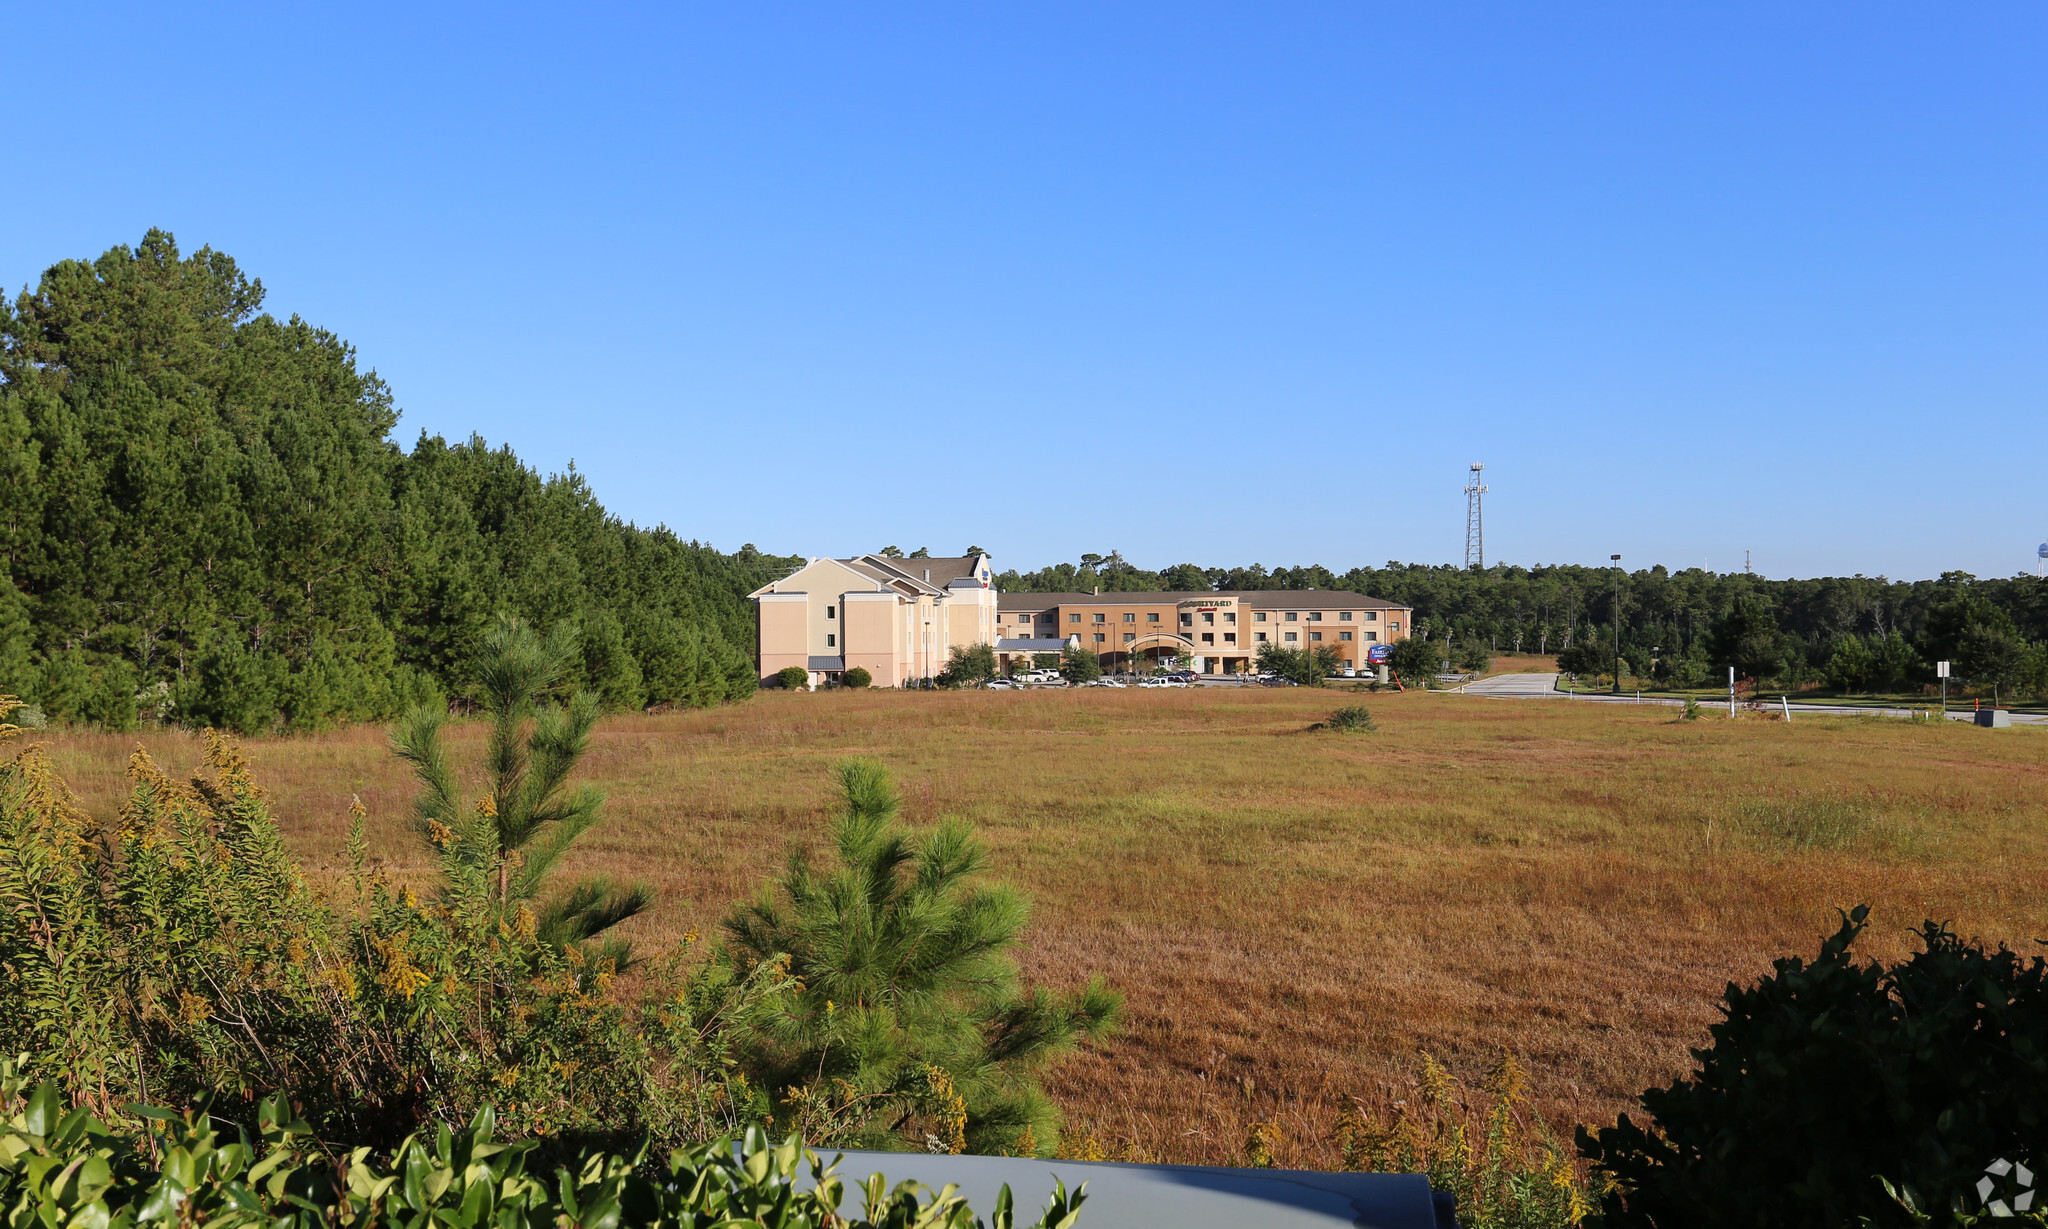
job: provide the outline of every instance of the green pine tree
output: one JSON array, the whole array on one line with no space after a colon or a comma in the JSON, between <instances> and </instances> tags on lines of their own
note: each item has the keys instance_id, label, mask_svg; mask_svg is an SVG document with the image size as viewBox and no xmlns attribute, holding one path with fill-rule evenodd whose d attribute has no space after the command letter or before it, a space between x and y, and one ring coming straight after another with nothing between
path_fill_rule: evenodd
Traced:
<instances>
[{"instance_id":1,"label":"green pine tree","mask_svg":"<svg viewBox=\"0 0 2048 1229\"><path fill-rule=\"evenodd\" d=\"M727 918L732 958L744 972L781 959L800 985L753 1055L769 1088L797 1090L788 1099L794 1121L852 1140L883 1144L904 1139L982 1154L1010 1153L1024 1147L1048 1153L1057 1142L1058 1112L1038 1088L1037 1073L1082 1040L1107 1037L1121 1018L1121 998L1098 978L1067 996L1023 986L1012 953L1028 918L1028 903L1010 887L975 883L987 857L964 823L946 822L920 840L898 829L899 800L882 766L857 759L838 768L846 809L833 827L835 865L823 869L796 852L776 890Z\"/></svg>"},{"instance_id":2,"label":"green pine tree","mask_svg":"<svg viewBox=\"0 0 2048 1229\"><path fill-rule=\"evenodd\" d=\"M603 795L587 785L570 790L566 782L584 753L602 706L595 692L579 691L561 705L548 698L577 655L576 633L566 623L544 638L519 620L504 616L484 639L476 669L481 705L489 724L486 755L488 792L466 807L441 739L445 710L424 704L411 710L393 732L394 751L411 765L423 789L414 806L420 833L444 849L455 848L495 881L496 906L505 922L531 923L542 940L558 948L576 947L589 965L608 958L620 969L631 963L631 944L608 931L647 908L653 895L645 885L619 885L604 877L586 878L542 899L552 873L575 840L602 819Z\"/></svg>"}]
</instances>

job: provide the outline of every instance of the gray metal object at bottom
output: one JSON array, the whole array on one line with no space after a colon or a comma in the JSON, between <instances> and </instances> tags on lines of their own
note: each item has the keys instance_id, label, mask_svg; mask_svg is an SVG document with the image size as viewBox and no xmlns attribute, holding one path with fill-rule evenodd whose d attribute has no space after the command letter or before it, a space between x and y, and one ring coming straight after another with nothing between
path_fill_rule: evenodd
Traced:
<instances>
[{"instance_id":1,"label":"gray metal object at bottom","mask_svg":"<svg viewBox=\"0 0 2048 1229\"><path fill-rule=\"evenodd\" d=\"M1974 714L1976 724L1981 727L1994 728L2009 728L2011 724L2011 715L2008 710L1998 709L1978 709Z\"/></svg>"},{"instance_id":2,"label":"gray metal object at bottom","mask_svg":"<svg viewBox=\"0 0 2048 1229\"><path fill-rule=\"evenodd\" d=\"M837 1167L837 1176L847 1184L841 1214L859 1212L858 1183L872 1173L882 1172L891 1186L911 1178L935 1191L951 1183L984 1220L994 1208L1000 1186L1009 1184L1020 1223L1030 1223L1042 1212L1056 1177L1071 1191L1087 1182L1087 1199L1079 1214L1080 1229L1457 1229L1449 1195L1432 1192L1426 1176L1133 1164L909 1153L847 1152ZM833 1153L821 1149L820 1158L829 1160Z\"/></svg>"}]
</instances>

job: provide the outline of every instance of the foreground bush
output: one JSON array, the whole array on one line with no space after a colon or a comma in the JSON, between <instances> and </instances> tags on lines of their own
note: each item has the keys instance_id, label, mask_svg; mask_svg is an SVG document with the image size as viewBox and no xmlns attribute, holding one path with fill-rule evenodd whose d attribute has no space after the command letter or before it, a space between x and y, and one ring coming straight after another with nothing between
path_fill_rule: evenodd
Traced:
<instances>
[{"instance_id":1,"label":"foreground bush","mask_svg":"<svg viewBox=\"0 0 2048 1229\"><path fill-rule=\"evenodd\" d=\"M903 1138L933 1151L1035 1155L1058 1145L1059 1114L1039 1088L1037 1074L1083 1038L1103 1038L1118 1025L1122 1000L1098 979L1068 996L1024 986L1012 954L1029 913L1026 901L1009 887L975 882L987 858L965 825L950 821L918 840L898 829L899 798L881 765L853 760L838 768L846 809L834 825L835 866L818 867L800 850L776 890L728 917L737 968L751 978L768 968L794 979L794 989L770 1002L761 1026L745 1038L744 1065L779 1091L778 1117L810 1135L887 1148Z\"/></svg>"},{"instance_id":2,"label":"foreground bush","mask_svg":"<svg viewBox=\"0 0 2048 1229\"><path fill-rule=\"evenodd\" d=\"M1914 1204L1952 1221L1958 1210L1985 1207L1977 1185L2000 1158L2038 1167L2048 1156L2048 961L1961 940L1941 924L1927 922L1918 934L1924 950L1893 966L1856 962L1850 952L1869 915L1861 906L1848 915L1811 964L1786 957L1752 988L1727 987L1724 1013L1693 1075L1641 1095L1653 1130L1622 1115L1613 1128L1579 1132L1579 1148L1617 1183L1601 1209L1606 1226L1621 1227L1909 1225L1921 1221L1886 1188L1889 1181Z\"/></svg>"},{"instance_id":3,"label":"foreground bush","mask_svg":"<svg viewBox=\"0 0 2048 1229\"><path fill-rule=\"evenodd\" d=\"M429 784L418 815L437 863L428 891L390 883L371 868L358 807L333 899L314 891L285 850L264 796L232 742L210 734L203 776L175 782L137 751L131 800L109 826L86 816L38 747L0 763L0 1054L23 1054L25 1069L104 1121L133 1123L130 1104L209 1105L230 1118L279 1097L329 1146L388 1149L429 1123L467 1121L489 1106L500 1129L563 1155L650 1140L655 1147L701 1144L777 1118L815 1143L1036 1152L1056 1145L1057 1117L1037 1089L1034 1074L1082 1035L1100 1035L1115 1016L1115 997L1096 985L1068 998L1020 988L1009 955L1023 910L1015 896L970 882L982 860L963 828L948 827L919 844L886 829L894 796L875 774L861 834L841 825L845 872L808 879L838 903L804 895L790 914L770 910L733 950L683 946L636 966L637 999L626 1000L615 985L622 949L601 932L613 897L586 884L542 893L547 863L599 814L595 795L562 782L581 749L580 718L535 707L531 720L492 721L490 793L464 800L434 738L416 726L406 752Z\"/></svg>"},{"instance_id":4,"label":"foreground bush","mask_svg":"<svg viewBox=\"0 0 2048 1229\"><path fill-rule=\"evenodd\" d=\"M984 1225L951 1190L936 1194L908 1180L890 1189L879 1173L860 1185L864 1214L853 1222L837 1215L845 1183L794 1137L777 1147L751 1128L737 1149L726 1139L671 1152L663 1165L650 1162L643 1147L632 1153L589 1152L538 1165L533 1142L496 1143L494 1115L486 1106L463 1131L442 1127L406 1138L386 1157L360 1147L339 1158L321 1154L306 1127L268 1099L257 1108L255 1133L223 1129L204 1113L133 1107L146 1125L142 1139L120 1133L82 1109L64 1113L58 1089L47 1081L24 1098L17 1079L3 1089L9 1120L0 1132L0 1210L10 1227L101 1229L156 1223L229 1229L330 1229L335 1226L458 1229L661 1229L668 1226L798 1229L961 1229ZM1085 1195L1056 1183L1049 1205L1033 1229L1071 1229ZM1015 1229L1008 1186L1002 1190L986 1229Z\"/></svg>"},{"instance_id":5,"label":"foreground bush","mask_svg":"<svg viewBox=\"0 0 2048 1229\"><path fill-rule=\"evenodd\" d=\"M1397 1103L1392 1120L1381 1120L1357 1109L1347 1110L1338 1120L1335 1142L1347 1171L1427 1174L1433 1189L1455 1194L1459 1224L1468 1229L1561 1229L1578 1224L1591 1209L1596 1193L1578 1172L1568 1151L1524 1105L1526 1073L1513 1056L1504 1057L1483 1082L1483 1097L1475 1098L1427 1053L1417 1094ZM1257 1165L1257 1148L1246 1148Z\"/></svg>"}]
</instances>

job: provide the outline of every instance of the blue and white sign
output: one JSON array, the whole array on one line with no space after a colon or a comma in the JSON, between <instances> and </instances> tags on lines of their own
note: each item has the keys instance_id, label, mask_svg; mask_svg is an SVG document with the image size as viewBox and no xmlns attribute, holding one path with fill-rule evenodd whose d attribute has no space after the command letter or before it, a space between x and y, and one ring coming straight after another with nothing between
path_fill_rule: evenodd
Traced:
<instances>
[{"instance_id":1,"label":"blue and white sign","mask_svg":"<svg viewBox=\"0 0 2048 1229\"><path fill-rule=\"evenodd\" d=\"M1390 659L1392 651L1391 645L1385 644L1374 644L1367 651L1367 661L1374 664L1382 663Z\"/></svg>"}]
</instances>

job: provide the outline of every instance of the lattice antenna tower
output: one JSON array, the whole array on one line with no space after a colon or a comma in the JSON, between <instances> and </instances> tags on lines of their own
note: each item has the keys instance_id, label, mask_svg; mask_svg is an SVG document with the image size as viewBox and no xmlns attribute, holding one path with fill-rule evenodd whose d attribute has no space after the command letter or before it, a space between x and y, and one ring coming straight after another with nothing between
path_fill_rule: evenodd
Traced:
<instances>
[{"instance_id":1,"label":"lattice antenna tower","mask_svg":"<svg viewBox=\"0 0 2048 1229\"><path fill-rule=\"evenodd\" d=\"M1482 482L1483 463L1473 463L1470 467L1470 480L1465 492L1468 498L1468 513L1465 556L1465 567L1484 569L1482 497L1488 489Z\"/></svg>"}]
</instances>

